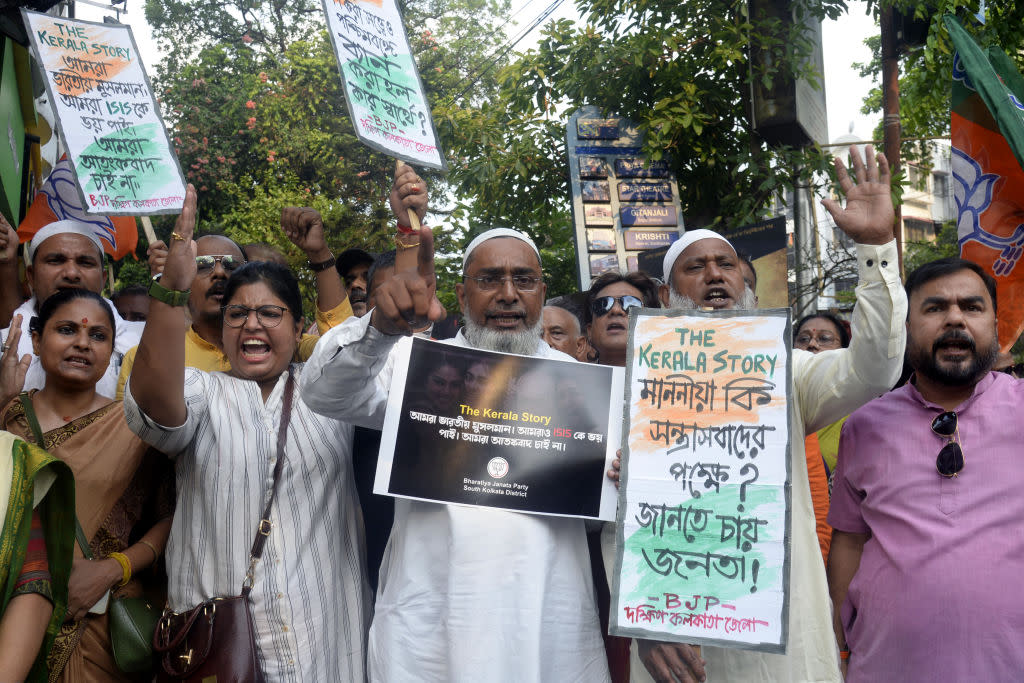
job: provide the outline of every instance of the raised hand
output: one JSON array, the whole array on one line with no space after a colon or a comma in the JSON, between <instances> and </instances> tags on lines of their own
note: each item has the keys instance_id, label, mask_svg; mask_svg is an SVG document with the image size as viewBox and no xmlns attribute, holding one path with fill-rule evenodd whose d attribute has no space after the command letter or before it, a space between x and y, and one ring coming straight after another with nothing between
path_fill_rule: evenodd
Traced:
<instances>
[{"instance_id":1,"label":"raised hand","mask_svg":"<svg viewBox=\"0 0 1024 683\"><path fill-rule=\"evenodd\" d=\"M282 229L290 241L302 250L310 261L316 263L328 260L331 256L326 240L322 217L318 211L309 207L286 207L282 209L281 222Z\"/></svg>"},{"instance_id":2,"label":"raised hand","mask_svg":"<svg viewBox=\"0 0 1024 683\"><path fill-rule=\"evenodd\" d=\"M19 358L18 353L21 330L22 318L21 314L15 314L12 319L7 338L3 340L0 358L0 405L4 405L22 391L26 375L31 362L32 357L29 353Z\"/></svg>"},{"instance_id":3,"label":"raised hand","mask_svg":"<svg viewBox=\"0 0 1024 683\"><path fill-rule=\"evenodd\" d=\"M183 208L176 221L169 244L161 284L168 289L179 290L189 290L197 272L196 259L197 248L193 239L196 217L197 194L193 185L188 184Z\"/></svg>"},{"instance_id":4,"label":"raised hand","mask_svg":"<svg viewBox=\"0 0 1024 683\"><path fill-rule=\"evenodd\" d=\"M443 319L447 313L436 297L436 280L434 266L433 234L429 228L421 228L418 233L418 243L408 246L400 246L396 255L395 275L375 290L376 305L371 316L371 325L384 334L393 335L408 335L430 323Z\"/></svg>"},{"instance_id":5,"label":"raised hand","mask_svg":"<svg viewBox=\"0 0 1024 683\"><path fill-rule=\"evenodd\" d=\"M391 191L389 201L392 210L399 222L405 225L410 224L409 209L414 210L420 221L424 218L428 204L426 185L411 166L398 161L395 178Z\"/></svg>"},{"instance_id":6,"label":"raised hand","mask_svg":"<svg viewBox=\"0 0 1024 683\"><path fill-rule=\"evenodd\" d=\"M866 166L855 146L851 147L852 164L856 183L851 178L844 164L838 157L834 158L839 188L846 198L846 208L842 208L837 200L829 199L823 200L822 204L831 215L840 229L859 244L883 245L894 239L893 227L895 216L891 196L891 178L889 166L884 154L875 155L873 146L867 145L865 149Z\"/></svg>"},{"instance_id":7,"label":"raised hand","mask_svg":"<svg viewBox=\"0 0 1024 683\"><path fill-rule=\"evenodd\" d=\"M147 251L148 266L152 277L162 273L166 262L168 252L168 248L165 242L160 239L150 244Z\"/></svg>"},{"instance_id":8,"label":"raised hand","mask_svg":"<svg viewBox=\"0 0 1024 683\"><path fill-rule=\"evenodd\" d=\"M0 264L8 264L16 261L19 239L16 231L0 213Z\"/></svg>"}]
</instances>

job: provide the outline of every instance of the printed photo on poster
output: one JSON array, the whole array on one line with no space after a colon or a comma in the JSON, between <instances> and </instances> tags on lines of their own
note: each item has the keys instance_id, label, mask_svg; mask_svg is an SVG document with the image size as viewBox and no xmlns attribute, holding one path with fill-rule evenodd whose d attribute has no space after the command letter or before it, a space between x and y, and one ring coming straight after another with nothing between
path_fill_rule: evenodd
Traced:
<instances>
[{"instance_id":1,"label":"printed photo on poster","mask_svg":"<svg viewBox=\"0 0 1024 683\"><path fill-rule=\"evenodd\" d=\"M612 578L610 632L615 635L784 653L788 634L790 530L790 436L791 323L788 308L756 311L716 311L630 312L622 468L617 524L616 565Z\"/></svg>"},{"instance_id":2,"label":"printed photo on poster","mask_svg":"<svg viewBox=\"0 0 1024 683\"><path fill-rule=\"evenodd\" d=\"M550 359L503 354L415 338L406 343L396 369L388 404L374 489L375 493L438 502L501 508L529 513L605 519L614 518L615 489L604 474L615 454L620 434L622 375L600 366Z\"/></svg>"},{"instance_id":3,"label":"printed photo on poster","mask_svg":"<svg viewBox=\"0 0 1024 683\"><path fill-rule=\"evenodd\" d=\"M600 228L588 228L587 233L588 251L614 251L616 248L616 235L614 229Z\"/></svg>"},{"instance_id":4,"label":"printed photo on poster","mask_svg":"<svg viewBox=\"0 0 1024 683\"><path fill-rule=\"evenodd\" d=\"M581 193L583 202L609 202L611 198L609 185L609 181L581 181Z\"/></svg>"},{"instance_id":5,"label":"printed photo on poster","mask_svg":"<svg viewBox=\"0 0 1024 683\"><path fill-rule=\"evenodd\" d=\"M619 270L618 257L614 254L590 254L589 257L591 278L595 278L605 272L612 270Z\"/></svg>"},{"instance_id":6,"label":"printed photo on poster","mask_svg":"<svg viewBox=\"0 0 1024 683\"><path fill-rule=\"evenodd\" d=\"M587 178L604 179L608 177L608 168L607 163L602 157L590 156L579 156L580 178Z\"/></svg>"},{"instance_id":7,"label":"printed photo on poster","mask_svg":"<svg viewBox=\"0 0 1024 683\"><path fill-rule=\"evenodd\" d=\"M584 221L586 225L605 225L610 226L614 225L614 216L610 204L593 204L584 206Z\"/></svg>"}]
</instances>

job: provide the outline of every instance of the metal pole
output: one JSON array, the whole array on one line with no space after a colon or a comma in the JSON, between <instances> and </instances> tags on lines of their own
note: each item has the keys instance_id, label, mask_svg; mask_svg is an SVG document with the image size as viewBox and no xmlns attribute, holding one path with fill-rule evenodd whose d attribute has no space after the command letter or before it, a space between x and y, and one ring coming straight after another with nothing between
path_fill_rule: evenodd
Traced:
<instances>
[{"instance_id":1,"label":"metal pole","mask_svg":"<svg viewBox=\"0 0 1024 683\"><path fill-rule=\"evenodd\" d=\"M894 26L894 13L891 4L884 4L880 14L882 68L884 153L887 158L893 177L900 171L900 136L899 81L899 55ZM894 231L898 252L900 273L903 273L902 225L901 208L898 204L895 208L895 218Z\"/></svg>"}]
</instances>

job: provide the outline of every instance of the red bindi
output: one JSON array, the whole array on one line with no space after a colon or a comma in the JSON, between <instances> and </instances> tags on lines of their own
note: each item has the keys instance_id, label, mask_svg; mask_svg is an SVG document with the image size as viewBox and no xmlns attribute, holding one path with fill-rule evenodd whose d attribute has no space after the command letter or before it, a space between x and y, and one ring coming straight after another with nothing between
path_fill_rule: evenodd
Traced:
<instances>
[{"instance_id":1,"label":"red bindi","mask_svg":"<svg viewBox=\"0 0 1024 683\"><path fill-rule=\"evenodd\" d=\"M82 324L86 325L88 324L88 320L87 318L83 318L81 322L82 322Z\"/></svg>"}]
</instances>

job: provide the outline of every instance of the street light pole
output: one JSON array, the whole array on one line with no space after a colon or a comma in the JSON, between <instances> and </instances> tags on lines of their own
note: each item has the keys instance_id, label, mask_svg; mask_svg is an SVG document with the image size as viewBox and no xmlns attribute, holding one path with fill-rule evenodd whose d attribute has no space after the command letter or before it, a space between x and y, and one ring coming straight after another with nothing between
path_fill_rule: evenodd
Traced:
<instances>
[{"instance_id":1,"label":"street light pole","mask_svg":"<svg viewBox=\"0 0 1024 683\"><path fill-rule=\"evenodd\" d=\"M899 51L894 21L894 12L891 4L884 2L880 12L883 106L883 139L884 153L889 164L892 175L896 176L900 167L900 139L901 133L899 95ZM903 241L901 207L896 204L894 231L898 252L900 273L903 274Z\"/></svg>"}]
</instances>

